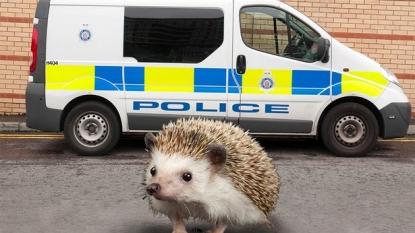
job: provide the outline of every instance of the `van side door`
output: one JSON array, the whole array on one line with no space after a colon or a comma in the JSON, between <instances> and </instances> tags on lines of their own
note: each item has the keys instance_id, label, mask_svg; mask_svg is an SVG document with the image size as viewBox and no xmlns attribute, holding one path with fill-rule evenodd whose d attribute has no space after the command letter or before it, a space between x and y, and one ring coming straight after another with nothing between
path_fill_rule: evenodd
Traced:
<instances>
[{"instance_id":1,"label":"van side door","mask_svg":"<svg viewBox=\"0 0 415 233\"><path fill-rule=\"evenodd\" d=\"M217 0L209 1L203 4L189 0L180 1L180 5L171 1L159 1L156 5L151 1L140 1L126 0L124 26L124 74L128 125L130 131L148 131L161 129L161 125L182 117L204 117L218 119L225 119L227 115L227 77L230 64L229 48L232 33L231 24L225 25L225 12L232 14L230 4L225 1Z\"/></svg>"},{"instance_id":2,"label":"van side door","mask_svg":"<svg viewBox=\"0 0 415 233\"><path fill-rule=\"evenodd\" d=\"M315 134L315 123L324 106L330 101L331 87L331 67L330 62L317 61L316 56L318 38L323 34L308 26L309 19L292 8L278 1L262 0L255 1L255 6L252 1L240 0L234 2L234 33L233 56L233 76L239 88L240 104L232 109L240 115L239 123L241 127L258 134L294 133L301 134Z\"/></svg>"}]
</instances>

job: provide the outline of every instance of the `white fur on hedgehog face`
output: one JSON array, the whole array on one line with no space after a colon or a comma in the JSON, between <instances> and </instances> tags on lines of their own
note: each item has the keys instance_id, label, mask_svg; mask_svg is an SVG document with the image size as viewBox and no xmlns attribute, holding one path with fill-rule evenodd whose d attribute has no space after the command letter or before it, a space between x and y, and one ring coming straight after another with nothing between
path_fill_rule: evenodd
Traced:
<instances>
[{"instance_id":1,"label":"white fur on hedgehog face","mask_svg":"<svg viewBox=\"0 0 415 233\"><path fill-rule=\"evenodd\" d=\"M156 199L161 200L179 202L198 202L200 198L207 188L212 174L210 170L210 163L206 160L201 160L197 161L189 156L179 154L175 154L167 156L157 150L152 150L152 160L149 165L146 172L146 178L145 182L147 186L151 184L157 184L160 186L160 190L153 195ZM187 182L183 175L187 176L188 181L189 175L190 173L191 179ZM150 174L152 169L155 170L154 175Z\"/></svg>"},{"instance_id":2,"label":"white fur on hedgehog face","mask_svg":"<svg viewBox=\"0 0 415 233\"><path fill-rule=\"evenodd\" d=\"M236 189L231 180L219 174L212 171L212 166L208 160L202 160L196 161L189 156L178 154L167 156L154 149L152 152L152 159L146 171L145 182L146 186L156 183L161 187L159 191L150 197L152 208L157 212L172 216L178 213L185 218L191 216L204 219L211 221L215 221L219 219L226 219L233 224L252 224L262 222L265 218L264 213L258 208L253 203L246 195ZM189 182L183 180L183 173L189 173L193 176ZM156 167L155 175L151 175L151 168Z\"/></svg>"}]
</instances>

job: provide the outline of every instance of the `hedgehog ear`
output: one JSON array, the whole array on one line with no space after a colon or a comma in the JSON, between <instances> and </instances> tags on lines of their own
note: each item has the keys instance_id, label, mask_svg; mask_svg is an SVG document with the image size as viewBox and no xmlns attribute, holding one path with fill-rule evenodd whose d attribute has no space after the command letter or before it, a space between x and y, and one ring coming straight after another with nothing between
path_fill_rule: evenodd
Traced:
<instances>
[{"instance_id":1,"label":"hedgehog ear","mask_svg":"<svg viewBox=\"0 0 415 233\"><path fill-rule=\"evenodd\" d=\"M218 172L224 167L226 162L227 152L225 148L221 145L214 143L213 143L208 146L206 156L209 160L212 166L213 170L214 173Z\"/></svg>"},{"instance_id":2,"label":"hedgehog ear","mask_svg":"<svg viewBox=\"0 0 415 233\"><path fill-rule=\"evenodd\" d=\"M147 150L151 150L154 147L156 138L152 133L147 133L144 138L145 143L146 147Z\"/></svg>"}]
</instances>

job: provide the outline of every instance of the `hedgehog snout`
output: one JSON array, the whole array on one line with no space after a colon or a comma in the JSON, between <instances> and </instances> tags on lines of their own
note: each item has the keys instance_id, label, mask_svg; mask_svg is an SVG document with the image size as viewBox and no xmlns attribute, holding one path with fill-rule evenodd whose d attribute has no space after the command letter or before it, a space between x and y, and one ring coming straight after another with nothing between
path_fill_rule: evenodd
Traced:
<instances>
[{"instance_id":1,"label":"hedgehog snout","mask_svg":"<svg viewBox=\"0 0 415 233\"><path fill-rule=\"evenodd\" d=\"M158 192L160 191L161 187L158 183L151 183L153 184L148 185L146 191L147 189L147 193L150 195L153 195Z\"/></svg>"}]
</instances>

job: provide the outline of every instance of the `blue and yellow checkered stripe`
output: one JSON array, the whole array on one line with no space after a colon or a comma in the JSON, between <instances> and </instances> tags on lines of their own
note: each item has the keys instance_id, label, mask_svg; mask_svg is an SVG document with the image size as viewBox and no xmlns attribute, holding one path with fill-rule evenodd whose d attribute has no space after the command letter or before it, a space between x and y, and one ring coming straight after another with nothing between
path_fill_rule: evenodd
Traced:
<instances>
[{"instance_id":1,"label":"blue and yellow checkered stripe","mask_svg":"<svg viewBox=\"0 0 415 233\"><path fill-rule=\"evenodd\" d=\"M122 75L122 66L78 66L64 65L52 66L46 66L46 90L72 90L97 91L101 90L118 91L124 91Z\"/></svg>"},{"instance_id":2,"label":"blue and yellow checkered stripe","mask_svg":"<svg viewBox=\"0 0 415 233\"><path fill-rule=\"evenodd\" d=\"M269 94L296 95L330 95L330 71L295 70L270 70L276 86L267 92ZM260 87L260 78L264 76L264 69L249 69L243 76L237 75L236 78L238 83L242 83L242 94L264 94L265 92ZM229 92L234 93L238 93L237 89L234 88ZM230 86L235 85L235 83L230 83Z\"/></svg>"},{"instance_id":3,"label":"blue and yellow checkered stripe","mask_svg":"<svg viewBox=\"0 0 415 233\"><path fill-rule=\"evenodd\" d=\"M72 66L60 65L58 66L47 66L46 71L46 90L74 90L97 91L135 91L158 92L191 92L214 93L226 93L226 69L214 68L178 68L142 67L124 67L125 87L122 79L123 71L121 66Z\"/></svg>"},{"instance_id":4,"label":"blue and yellow checkered stripe","mask_svg":"<svg viewBox=\"0 0 415 233\"><path fill-rule=\"evenodd\" d=\"M271 76L274 80L275 84L273 88L265 92L260 86L261 79L264 75L264 69L248 69L244 75L236 74L235 70L222 68L187 68L165 67L126 67L116 66L79 66L60 65L56 66L46 66L46 90L74 90L97 91L123 91L156 92L203 93L237 93L248 94L305 95L330 95L330 90L334 96L351 92L357 92L371 96L380 96L388 82L379 72L351 72L343 74L333 72L331 82L329 70L270 70ZM123 71L124 73L125 85L123 81Z\"/></svg>"},{"instance_id":5,"label":"blue and yellow checkered stripe","mask_svg":"<svg viewBox=\"0 0 415 233\"><path fill-rule=\"evenodd\" d=\"M172 92L181 92L222 93L226 93L226 69L214 68L178 68L142 67L125 67L125 84L126 91Z\"/></svg>"}]
</instances>

